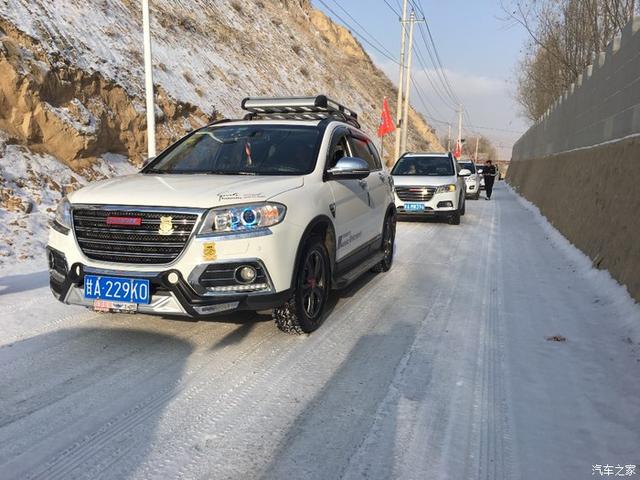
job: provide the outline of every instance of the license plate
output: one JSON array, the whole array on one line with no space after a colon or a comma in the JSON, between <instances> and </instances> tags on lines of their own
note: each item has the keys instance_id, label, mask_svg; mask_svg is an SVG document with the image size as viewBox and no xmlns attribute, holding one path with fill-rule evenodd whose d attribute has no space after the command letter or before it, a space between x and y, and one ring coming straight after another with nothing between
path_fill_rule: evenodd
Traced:
<instances>
[{"instance_id":1,"label":"license plate","mask_svg":"<svg viewBox=\"0 0 640 480\"><path fill-rule=\"evenodd\" d=\"M424 209L424 205L419 203L405 203L404 206L405 211L423 211Z\"/></svg>"},{"instance_id":2,"label":"license plate","mask_svg":"<svg viewBox=\"0 0 640 480\"><path fill-rule=\"evenodd\" d=\"M124 309L129 307L117 308L125 304L146 304L150 303L150 282L146 279L136 279L90 275L86 275L84 279L84 295L85 299L102 300L118 304L115 309ZM103 306L98 303L97 307Z\"/></svg>"}]
</instances>

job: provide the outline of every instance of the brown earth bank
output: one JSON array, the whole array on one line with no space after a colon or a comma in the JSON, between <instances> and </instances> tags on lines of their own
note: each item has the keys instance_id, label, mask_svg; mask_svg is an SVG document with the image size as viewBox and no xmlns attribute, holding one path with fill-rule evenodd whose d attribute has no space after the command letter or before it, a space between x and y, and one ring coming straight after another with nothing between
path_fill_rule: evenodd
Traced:
<instances>
[{"instance_id":1,"label":"brown earth bank","mask_svg":"<svg viewBox=\"0 0 640 480\"><path fill-rule=\"evenodd\" d=\"M637 165L640 154L640 138L636 137L609 144L553 155L548 157L528 160L512 161L508 170L507 181L524 197L538 206L543 214L567 239L590 257L597 268L608 270L615 279L626 286L633 297L640 302L640 197L637 193L640 182L640 170Z\"/></svg>"},{"instance_id":2,"label":"brown earth bank","mask_svg":"<svg viewBox=\"0 0 640 480\"><path fill-rule=\"evenodd\" d=\"M89 72L73 67L61 59L41 54L38 44L0 20L0 127L17 143L29 146L31 151L50 154L77 171L89 166L96 158L107 152L126 155L135 164L141 163L146 149L146 123L143 100L129 94L121 87L96 72ZM162 88L156 87L158 148L164 148L192 128L202 125L212 118L193 105L170 98Z\"/></svg>"}]
</instances>

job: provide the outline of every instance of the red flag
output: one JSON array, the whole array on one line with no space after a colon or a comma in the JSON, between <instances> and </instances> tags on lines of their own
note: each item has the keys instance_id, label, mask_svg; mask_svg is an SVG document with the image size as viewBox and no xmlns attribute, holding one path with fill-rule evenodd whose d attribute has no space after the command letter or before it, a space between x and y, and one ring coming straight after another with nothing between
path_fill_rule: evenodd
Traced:
<instances>
[{"instance_id":1,"label":"red flag","mask_svg":"<svg viewBox=\"0 0 640 480\"><path fill-rule=\"evenodd\" d=\"M384 97L382 113L381 114L381 122L378 129L377 133L378 137L382 137L394 131L395 130L395 126L390 113L387 97Z\"/></svg>"},{"instance_id":2,"label":"red flag","mask_svg":"<svg viewBox=\"0 0 640 480\"><path fill-rule=\"evenodd\" d=\"M456 144L455 151L454 149L453 155L456 160L460 159L462 152L462 147L460 142L458 141Z\"/></svg>"}]
</instances>

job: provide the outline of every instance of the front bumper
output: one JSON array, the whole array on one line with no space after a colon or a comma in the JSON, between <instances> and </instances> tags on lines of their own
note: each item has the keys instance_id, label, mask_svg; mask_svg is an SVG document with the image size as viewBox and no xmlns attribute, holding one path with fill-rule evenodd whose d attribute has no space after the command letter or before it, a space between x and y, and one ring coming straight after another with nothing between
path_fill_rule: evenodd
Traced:
<instances>
[{"instance_id":1,"label":"front bumper","mask_svg":"<svg viewBox=\"0 0 640 480\"><path fill-rule=\"evenodd\" d=\"M435 217L440 216L446 217L452 214L458 207L458 191L454 192L436 193L429 201L423 202L404 202L396 194L395 197L396 208L399 215L408 217L419 216ZM419 203L424 206L424 210L420 211L407 211L404 207L405 203Z\"/></svg>"},{"instance_id":2,"label":"front bumper","mask_svg":"<svg viewBox=\"0 0 640 480\"><path fill-rule=\"evenodd\" d=\"M47 249L49 257L58 260L50 263L50 286L53 294L60 302L93 308L94 300L84 299L84 276L88 274L96 275L134 277L149 280L151 287L151 298L149 304L140 304L137 308L138 313L168 316L177 316L190 317L195 319L211 317L221 313L226 313L238 310L261 310L275 307L286 302L291 297L291 289L276 293L268 292L218 294L214 295L198 294L190 283L178 270L170 269L154 273L99 269L79 263L75 263L68 266L63 253L49 247ZM174 277L172 282L169 277Z\"/></svg>"}]
</instances>

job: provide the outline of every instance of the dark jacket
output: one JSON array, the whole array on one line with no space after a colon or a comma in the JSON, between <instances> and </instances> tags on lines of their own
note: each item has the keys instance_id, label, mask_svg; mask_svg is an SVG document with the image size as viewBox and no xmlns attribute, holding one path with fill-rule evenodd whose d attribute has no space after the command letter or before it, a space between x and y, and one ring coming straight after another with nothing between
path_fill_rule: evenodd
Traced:
<instances>
[{"instance_id":1,"label":"dark jacket","mask_svg":"<svg viewBox=\"0 0 640 480\"><path fill-rule=\"evenodd\" d=\"M497 176L497 171L495 165L486 165L482 167L483 169L482 173L484 177L485 183L488 181L492 182L494 181L496 176Z\"/></svg>"}]
</instances>

